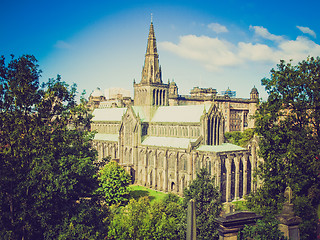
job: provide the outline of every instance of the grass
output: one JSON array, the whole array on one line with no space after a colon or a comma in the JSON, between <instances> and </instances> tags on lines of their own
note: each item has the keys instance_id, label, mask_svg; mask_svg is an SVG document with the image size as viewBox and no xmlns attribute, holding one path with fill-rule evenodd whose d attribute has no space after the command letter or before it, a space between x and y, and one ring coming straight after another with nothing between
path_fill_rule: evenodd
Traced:
<instances>
[{"instance_id":1,"label":"grass","mask_svg":"<svg viewBox=\"0 0 320 240\"><path fill-rule=\"evenodd\" d=\"M130 188L130 196L135 199L137 199L144 196L148 196L151 202L156 201L162 200L167 194L168 193L165 193L150 189L146 187L137 185L131 185Z\"/></svg>"},{"instance_id":2,"label":"grass","mask_svg":"<svg viewBox=\"0 0 320 240\"><path fill-rule=\"evenodd\" d=\"M244 211L248 210L247 206L246 205L246 201L242 200L238 200L240 201L234 201L231 203L235 206L235 210L238 211Z\"/></svg>"}]
</instances>

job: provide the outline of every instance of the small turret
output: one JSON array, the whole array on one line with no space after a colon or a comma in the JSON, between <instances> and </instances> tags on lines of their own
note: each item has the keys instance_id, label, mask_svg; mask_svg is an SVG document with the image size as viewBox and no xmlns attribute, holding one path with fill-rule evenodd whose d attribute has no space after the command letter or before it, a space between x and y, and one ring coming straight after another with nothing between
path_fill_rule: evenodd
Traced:
<instances>
[{"instance_id":1,"label":"small turret","mask_svg":"<svg viewBox=\"0 0 320 240\"><path fill-rule=\"evenodd\" d=\"M87 105L90 110L92 110L99 107L99 106L101 102L106 100L106 99L103 93L99 87L97 88L90 94L88 103Z\"/></svg>"},{"instance_id":2,"label":"small turret","mask_svg":"<svg viewBox=\"0 0 320 240\"><path fill-rule=\"evenodd\" d=\"M178 88L175 82L173 81L175 80L172 80L169 87L169 96L172 98L177 98L178 96Z\"/></svg>"},{"instance_id":3,"label":"small turret","mask_svg":"<svg viewBox=\"0 0 320 240\"><path fill-rule=\"evenodd\" d=\"M259 93L256 87L254 86L251 91L250 94L250 99L259 99Z\"/></svg>"}]
</instances>

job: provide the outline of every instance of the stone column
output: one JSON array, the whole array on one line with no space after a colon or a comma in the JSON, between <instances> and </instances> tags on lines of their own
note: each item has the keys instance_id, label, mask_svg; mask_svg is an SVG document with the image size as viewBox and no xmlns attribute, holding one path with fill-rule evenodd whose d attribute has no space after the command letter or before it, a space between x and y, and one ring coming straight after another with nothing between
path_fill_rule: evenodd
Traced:
<instances>
[{"instance_id":1,"label":"stone column","mask_svg":"<svg viewBox=\"0 0 320 240\"><path fill-rule=\"evenodd\" d=\"M206 113L205 116L202 121L200 125L200 136L201 134L204 138L203 142L205 143L203 144L207 144L208 142L208 117ZM202 126L202 130L201 128Z\"/></svg>"},{"instance_id":2,"label":"stone column","mask_svg":"<svg viewBox=\"0 0 320 240\"><path fill-rule=\"evenodd\" d=\"M221 119L217 117L216 120L217 118L216 133L216 145L219 145L220 143L220 125Z\"/></svg>"},{"instance_id":3,"label":"stone column","mask_svg":"<svg viewBox=\"0 0 320 240\"><path fill-rule=\"evenodd\" d=\"M214 132L213 137L214 135L213 144L214 145L218 145L218 119L216 115L214 118Z\"/></svg>"},{"instance_id":4,"label":"stone column","mask_svg":"<svg viewBox=\"0 0 320 240\"><path fill-rule=\"evenodd\" d=\"M164 191L167 192L168 190L168 153L166 150L164 157Z\"/></svg>"},{"instance_id":5,"label":"stone column","mask_svg":"<svg viewBox=\"0 0 320 240\"><path fill-rule=\"evenodd\" d=\"M230 158L232 156L228 155L225 161L226 161L226 202L232 201L231 200L231 162L232 162Z\"/></svg>"},{"instance_id":6,"label":"stone column","mask_svg":"<svg viewBox=\"0 0 320 240\"><path fill-rule=\"evenodd\" d=\"M158 96L157 95L158 100L157 101L157 105L161 105L161 94L160 90L157 90Z\"/></svg>"},{"instance_id":7,"label":"stone column","mask_svg":"<svg viewBox=\"0 0 320 240\"><path fill-rule=\"evenodd\" d=\"M148 167L149 163L148 154L148 149L145 149L145 164L146 162L145 167L145 174L144 178L145 176L144 180L145 178L144 182L144 185L147 186L148 182L148 173L149 165Z\"/></svg>"},{"instance_id":8,"label":"stone column","mask_svg":"<svg viewBox=\"0 0 320 240\"><path fill-rule=\"evenodd\" d=\"M196 163L197 165L196 160L198 159L197 156L194 156L192 155L193 166L192 171L192 179L190 180L194 180L196 177Z\"/></svg>"},{"instance_id":9,"label":"stone column","mask_svg":"<svg viewBox=\"0 0 320 240\"><path fill-rule=\"evenodd\" d=\"M244 154L243 159L243 174L244 172L243 177L243 196L247 195L247 167L248 155L246 154Z\"/></svg>"},{"instance_id":10,"label":"stone column","mask_svg":"<svg viewBox=\"0 0 320 240\"><path fill-rule=\"evenodd\" d=\"M241 130L243 133L244 129L244 123L245 117L244 119L245 114L244 116L244 111L242 111L241 118Z\"/></svg>"},{"instance_id":11,"label":"stone column","mask_svg":"<svg viewBox=\"0 0 320 240\"><path fill-rule=\"evenodd\" d=\"M217 155L216 160L217 161L216 164L216 187L217 185L220 191L221 189L220 190L221 186L221 160L220 155Z\"/></svg>"},{"instance_id":12,"label":"stone column","mask_svg":"<svg viewBox=\"0 0 320 240\"><path fill-rule=\"evenodd\" d=\"M139 175L138 171L139 167L138 168L139 161L138 163L139 155L138 156L139 152L137 145L136 145L133 150L134 165L135 175L135 181L138 181L138 173Z\"/></svg>"},{"instance_id":13,"label":"stone column","mask_svg":"<svg viewBox=\"0 0 320 240\"><path fill-rule=\"evenodd\" d=\"M177 192L178 194L179 188L179 176L178 171L179 173L178 169L179 163L178 165L179 161L179 155L180 154L176 153L175 169L175 192Z\"/></svg>"},{"instance_id":14,"label":"stone column","mask_svg":"<svg viewBox=\"0 0 320 240\"><path fill-rule=\"evenodd\" d=\"M253 181L253 177L254 173L253 175L255 167L255 163L253 159L252 158L251 165L251 175L250 173L251 179L250 178L251 186L251 191L255 192L255 182Z\"/></svg>"},{"instance_id":15,"label":"stone column","mask_svg":"<svg viewBox=\"0 0 320 240\"><path fill-rule=\"evenodd\" d=\"M235 158L234 157L235 167L235 199L238 199L239 197L239 176L240 172L239 165L239 157L237 154Z\"/></svg>"},{"instance_id":16,"label":"stone column","mask_svg":"<svg viewBox=\"0 0 320 240\"><path fill-rule=\"evenodd\" d=\"M212 119L208 117L208 122L207 127L208 129L206 133L207 137L207 145L211 145L211 141L212 127Z\"/></svg>"},{"instance_id":17,"label":"stone column","mask_svg":"<svg viewBox=\"0 0 320 240\"><path fill-rule=\"evenodd\" d=\"M219 143L223 143L224 141L224 128L225 128L224 124L225 124L222 118L220 118L219 131Z\"/></svg>"},{"instance_id":18,"label":"stone column","mask_svg":"<svg viewBox=\"0 0 320 240\"><path fill-rule=\"evenodd\" d=\"M191 151L188 155L188 170L187 168L188 174L188 180L187 178L188 185L190 181L191 183L193 171L194 166L193 165L193 155Z\"/></svg>"},{"instance_id":19,"label":"stone column","mask_svg":"<svg viewBox=\"0 0 320 240\"><path fill-rule=\"evenodd\" d=\"M166 105L165 98L165 91L163 88L162 93L162 105L165 106Z\"/></svg>"},{"instance_id":20,"label":"stone column","mask_svg":"<svg viewBox=\"0 0 320 240\"><path fill-rule=\"evenodd\" d=\"M157 152L159 151L155 151L154 157L153 162L154 160L154 188L157 189L158 171L157 173Z\"/></svg>"},{"instance_id":21,"label":"stone column","mask_svg":"<svg viewBox=\"0 0 320 240\"><path fill-rule=\"evenodd\" d=\"M256 147L253 145L251 149L251 157L252 161L251 170L252 171L251 176L251 191L255 192L256 191L257 183L254 183L253 178L253 172L256 170L257 166L257 160L256 151Z\"/></svg>"}]
</instances>

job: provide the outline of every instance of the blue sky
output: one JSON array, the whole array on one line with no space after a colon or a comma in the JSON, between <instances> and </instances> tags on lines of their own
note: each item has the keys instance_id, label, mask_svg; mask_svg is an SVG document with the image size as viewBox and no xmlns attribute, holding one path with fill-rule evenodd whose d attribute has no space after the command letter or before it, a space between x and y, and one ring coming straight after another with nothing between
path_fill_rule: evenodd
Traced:
<instances>
[{"instance_id":1,"label":"blue sky","mask_svg":"<svg viewBox=\"0 0 320 240\"><path fill-rule=\"evenodd\" d=\"M316 1L238 1L234 0L216 1L98 1L60 1L31 0L26 1L2 0L0 4L2 9L0 17L0 55L5 55L8 59L11 53L17 56L24 54L33 54L39 61L43 81L61 74L63 80L70 84L76 83L80 93L84 88L89 95L97 86L101 88L120 87L132 90L133 79L140 81L150 22L150 16L152 12L160 62L163 72L163 82L174 79L178 86L180 94L188 94L193 86L217 88L218 92L225 90L229 87L237 92L237 96L247 98L252 87L256 85L262 98L266 99L266 93L260 83L262 78L270 76L269 71L282 59L287 61L291 59L296 63L310 56L320 56L320 21L318 15L320 4Z\"/></svg>"}]
</instances>

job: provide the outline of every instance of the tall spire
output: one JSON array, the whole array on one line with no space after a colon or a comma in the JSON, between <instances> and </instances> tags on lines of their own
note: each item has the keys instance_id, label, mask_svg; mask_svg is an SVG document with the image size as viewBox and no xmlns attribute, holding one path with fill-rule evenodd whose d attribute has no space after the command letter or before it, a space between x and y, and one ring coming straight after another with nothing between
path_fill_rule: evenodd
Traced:
<instances>
[{"instance_id":1,"label":"tall spire","mask_svg":"<svg viewBox=\"0 0 320 240\"><path fill-rule=\"evenodd\" d=\"M145 57L144 67L143 67L141 83L162 83L161 74L161 70L159 64L159 57L157 52L156 41L154 30L152 15L151 16L151 22L149 31L147 47Z\"/></svg>"}]
</instances>

